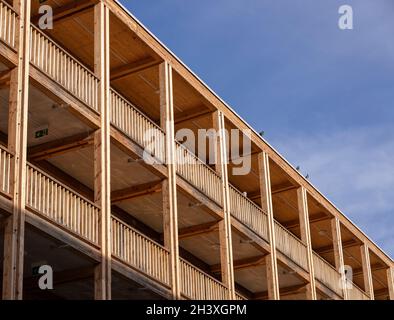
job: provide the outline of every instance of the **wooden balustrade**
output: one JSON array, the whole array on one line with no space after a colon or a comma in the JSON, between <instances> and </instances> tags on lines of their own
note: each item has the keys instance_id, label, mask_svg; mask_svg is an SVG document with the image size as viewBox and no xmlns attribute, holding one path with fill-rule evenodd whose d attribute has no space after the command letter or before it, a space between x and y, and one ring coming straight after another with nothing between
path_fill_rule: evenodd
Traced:
<instances>
[{"instance_id":1,"label":"wooden balustrade","mask_svg":"<svg viewBox=\"0 0 394 320\"><path fill-rule=\"evenodd\" d=\"M257 205L249 199L234 187L230 184L230 208L231 214L241 222L248 226L252 230L264 239L268 241L268 218L265 212Z\"/></svg>"},{"instance_id":2,"label":"wooden balustrade","mask_svg":"<svg viewBox=\"0 0 394 320\"><path fill-rule=\"evenodd\" d=\"M181 258L180 262L181 280L181 293L188 298L194 300L228 300L228 290L222 283L215 279Z\"/></svg>"},{"instance_id":3,"label":"wooden balustrade","mask_svg":"<svg viewBox=\"0 0 394 320\"><path fill-rule=\"evenodd\" d=\"M343 291L342 287L341 276L339 272L326 261L321 257L315 253L313 253L313 257L314 269L315 278L332 290L340 296L343 296Z\"/></svg>"},{"instance_id":4,"label":"wooden balustrade","mask_svg":"<svg viewBox=\"0 0 394 320\"><path fill-rule=\"evenodd\" d=\"M165 161L165 134L162 129L117 92L111 89L111 123L116 127L123 132L144 149L149 155L153 156L163 164Z\"/></svg>"},{"instance_id":5,"label":"wooden balustrade","mask_svg":"<svg viewBox=\"0 0 394 320\"><path fill-rule=\"evenodd\" d=\"M0 39L13 49L16 49L16 32L18 28L18 17L14 10L7 4L3 2L0 2Z\"/></svg>"},{"instance_id":6,"label":"wooden balustrade","mask_svg":"<svg viewBox=\"0 0 394 320\"><path fill-rule=\"evenodd\" d=\"M39 169L29 164L27 166L27 181L26 198L27 207L42 215L51 221L72 232L95 245L99 245L99 234L100 210L95 204L84 198L69 188L48 175Z\"/></svg>"},{"instance_id":7,"label":"wooden balustrade","mask_svg":"<svg viewBox=\"0 0 394 320\"><path fill-rule=\"evenodd\" d=\"M299 239L289 231L286 229L275 220L275 232L276 248L281 252L290 258L301 267L308 271L307 254L307 249L305 244Z\"/></svg>"},{"instance_id":8,"label":"wooden balustrade","mask_svg":"<svg viewBox=\"0 0 394 320\"><path fill-rule=\"evenodd\" d=\"M11 189L10 190L10 186L11 180L10 182L11 166L11 161L13 157L14 156L5 149L0 146L0 192L10 195Z\"/></svg>"},{"instance_id":9,"label":"wooden balustrade","mask_svg":"<svg viewBox=\"0 0 394 320\"><path fill-rule=\"evenodd\" d=\"M235 293L235 300L238 301L248 300L247 298L242 295L238 293Z\"/></svg>"},{"instance_id":10,"label":"wooden balustrade","mask_svg":"<svg viewBox=\"0 0 394 320\"><path fill-rule=\"evenodd\" d=\"M33 25L31 27L31 43L30 60L32 64L48 76L61 85L68 91L81 101L94 110L98 112L98 99L99 81L92 72L81 64L78 60L68 53L46 35Z\"/></svg>"},{"instance_id":11,"label":"wooden balustrade","mask_svg":"<svg viewBox=\"0 0 394 320\"><path fill-rule=\"evenodd\" d=\"M170 285L169 276L169 253L165 248L151 240L120 220L112 216L112 253L115 257L136 269L141 271L152 278L166 285Z\"/></svg>"},{"instance_id":12,"label":"wooden balustrade","mask_svg":"<svg viewBox=\"0 0 394 320\"><path fill-rule=\"evenodd\" d=\"M349 287L348 292L348 299L351 300L370 300L369 296L362 290L357 286L349 280L348 279L348 283L349 285L349 281L352 286L351 290Z\"/></svg>"},{"instance_id":13,"label":"wooden balustrade","mask_svg":"<svg viewBox=\"0 0 394 320\"><path fill-rule=\"evenodd\" d=\"M222 188L221 179L219 175L199 158L181 144L176 141L176 165L177 173L199 190L208 196L212 200L221 206L222 200Z\"/></svg>"}]
</instances>

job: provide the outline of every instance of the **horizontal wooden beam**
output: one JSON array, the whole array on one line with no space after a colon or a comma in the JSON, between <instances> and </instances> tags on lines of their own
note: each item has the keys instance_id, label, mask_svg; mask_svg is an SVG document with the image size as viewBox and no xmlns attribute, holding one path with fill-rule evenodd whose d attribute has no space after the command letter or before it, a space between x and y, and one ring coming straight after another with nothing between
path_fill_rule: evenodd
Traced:
<instances>
[{"instance_id":1,"label":"horizontal wooden beam","mask_svg":"<svg viewBox=\"0 0 394 320\"><path fill-rule=\"evenodd\" d=\"M156 66L161 63L160 61L151 57L149 57L133 62L113 69L112 71L111 69L111 81L119 80L120 79L129 76L133 74L150 68Z\"/></svg>"},{"instance_id":2,"label":"horizontal wooden beam","mask_svg":"<svg viewBox=\"0 0 394 320\"><path fill-rule=\"evenodd\" d=\"M276 185L278 186L272 186L271 190L271 194L273 195L281 193L295 189L296 189L299 187L294 185L286 183L287 184ZM248 197L252 200L256 200L260 198L261 196L260 191L256 191L249 193Z\"/></svg>"},{"instance_id":3,"label":"horizontal wooden beam","mask_svg":"<svg viewBox=\"0 0 394 320\"><path fill-rule=\"evenodd\" d=\"M53 22L58 22L65 19L70 18L75 18L76 16L81 14L85 12L93 7L97 1L93 0L78 0L62 6L53 9ZM37 14L31 18L32 23L37 24L39 20L42 15L41 14Z\"/></svg>"},{"instance_id":4,"label":"horizontal wooden beam","mask_svg":"<svg viewBox=\"0 0 394 320\"><path fill-rule=\"evenodd\" d=\"M113 191L111 194L111 202L113 203L117 203L122 201L129 200L135 198L144 196L150 194L156 193L161 191L162 187L162 182L160 179L159 181L155 181L129 187L124 189Z\"/></svg>"},{"instance_id":5,"label":"horizontal wooden beam","mask_svg":"<svg viewBox=\"0 0 394 320\"><path fill-rule=\"evenodd\" d=\"M280 185L274 186L272 187L271 192L273 195L289 191L295 189L299 188L299 186L297 186L290 184L283 184L285 185Z\"/></svg>"},{"instance_id":6,"label":"horizontal wooden beam","mask_svg":"<svg viewBox=\"0 0 394 320\"><path fill-rule=\"evenodd\" d=\"M389 292L388 288L382 288L374 291L374 295L375 297L380 296L384 296L382 295L389 296Z\"/></svg>"},{"instance_id":7,"label":"horizontal wooden beam","mask_svg":"<svg viewBox=\"0 0 394 320\"><path fill-rule=\"evenodd\" d=\"M266 264L265 263L265 256L263 255L259 255L261 256L252 257L234 261L233 264L234 270L239 270L253 267ZM216 273L220 273L221 271L221 264L211 265L211 272Z\"/></svg>"},{"instance_id":8,"label":"horizontal wooden beam","mask_svg":"<svg viewBox=\"0 0 394 320\"><path fill-rule=\"evenodd\" d=\"M10 69L6 69L8 70L1 71L0 74L0 89L6 88L9 87L10 83L11 73L12 70Z\"/></svg>"},{"instance_id":9,"label":"horizontal wooden beam","mask_svg":"<svg viewBox=\"0 0 394 320\"><path fill-rule=\"evenodd\" d=\"M329 219L331 219L332 218L322 212L310 216L309 219L310 224L315 223ZM299 226L299 219L295 219L282 223L282 224L285 228L290 229L295 228Z\"/></svg>"},{"instance_id":10,"label":"horizontal wooden beam","mask_svg":"<svg viewBox=\"0 0 394 320\"><path fill-rule=\"evenodd\" d=\"M316 253L321 254L329 253L333 251L333 247L332 245L329 245L321 247L314 249L314 250ZM350 240L342 242L342 247L344 248L348 248L361 245L361 243L353 239L351 240Z\"/></svg>"},{"instance_id":11,"label":"horizontal wooden beam","mask_svg":"<svg viewBox=\"0 0 394 320\"><path fill-rule=\"evenodd\" d=\"M376 264L371 265L371 269L372 273L374 271L386 270L387 268L387 266L380 263L376 263ZM363 269L361 268L355 268L357 269L353 269L353 276L363 275Z\"/></svg>"},{"instance_id":12,"label":"horizontal wooden beam","mask_svg":"<svg viewBox=\"0 0 394 320\"><path fill-rule=\"evenodd\" d=\"M91 146L93 143L93 137L91 134L83 133L84 134L79 134L53 141L42 144L29 148L28 153L28 157L29 161L40 161L48 159L62 154L81 149Z\"/></svg>"},{"instance_id":13,"label":"horizontal wooden beam","mask_svg":"<svg viewBox=\"0 0 394 320\"><path fill-rule=\"evenodd\" d=\"M179 116L175 116L175 125L177 125L181 123L183 123L190 120L195 120L202 117L212 114L212 112L211 110L207 110L205 106L200 106L200 107L192 109L188 111L184 112Z\"/></svg>"},{"instance_id":14,"label":"horizontal wooden beam","mask_svg":"<svg viewBox=\"0 0 394 320\"><path fill-rule=\"evenodd\" d=\"M302 284L300 285L296 285L288 287L282 288L280 288L280 295L283 296L299 293L299 292L304 290L306 286L306 284ZM267 300L268 298L268 292L266 291L262 292L255 293L253 296L253 299L258 300Z\"/></svg>"},{"instance_id":15,"label":"horizontal wooden beam","mask_svg":"<svg viewBox=\"0 0 394 320\"><path fill-rule=\"evenodd\" d=\"M253 151L253 152L243 155L242 152L240 152L241 154L237 157L232 158L230 152L230 161L236 161L242 159L244 159L248 157L253 157L261 153L261 151ZM251 195L256 196L256 195L260 195L260 191L256 191L256 192L251 193Z\"/></svg>"},{"instance_id":16,"label":"horizontal wooden beam","mask_svg":"<svg viewBox=\"0 0 394 320\"><path fill-rule=\"evenodd\" d=\"M180 239L184 239L192 237L217 231L219 227L218 223L219 222L215 221L213 222L205 223L198 225L183 228L179 230L178 234L178 238Z\"/></svg>"}]
</instances>

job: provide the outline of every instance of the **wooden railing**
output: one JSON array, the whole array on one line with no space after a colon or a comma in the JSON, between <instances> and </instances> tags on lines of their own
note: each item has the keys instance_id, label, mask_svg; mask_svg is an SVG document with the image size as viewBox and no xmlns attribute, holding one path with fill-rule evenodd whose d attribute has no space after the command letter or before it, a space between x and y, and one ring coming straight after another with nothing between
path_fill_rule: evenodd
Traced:
<instances>
[{"instance_id":1,"label":"wooden railing","mask_svg":"<svg viewBox=\"0 0 394 320\"><path fill-rule=\"evenodd\" d=\"M352 289L348 289L348 299L351 300L370 300L369 296L362 290L357 286L349 280L347 281L350 282L352 286Z\"/></svg>"},{"instance_id":2,"label":"wooden railing","mask_svg":"<svg viewBox=\"0 0 394 320\"><path fill-rule=\"evenodd\" d=\"M242 295L238 293L235 293L235 300L238 301L248 300L247 298Z\"/></svg>"},{"instance_id":3,"label":"wooden railing","mask_svg":"<svg viewBox=\"0 0 394 320\"><path fill-rule=\"evenodd\" d=\"M162 129L117 92L111 89L111 123L116 127L123 132L144 149L149 155L153 156L163 164L165 161L165 134Z\"/></svg>"},{"instance_id":4,"label":"wooden railing","mask_svg":"<svg viewBox=\"0 0 394 320\"><path fill-rule=\"evenodd\" d=\"M249 199L234 187L230 184L230 191L229 189L230 199L230 208L231 214L241 222L248 226L252 230L264 239L268 241L268 218L265 212L252 201Z\"/></svg>"},{"instance_id":5,"label":"wooden railing","mask_svg":"<svg viewBox=\"0 0 394 320\"><path fill-rule=\"evenodd\" d=\"M313 253L313 257L314 269L315 278L332 290L340 296L343 296L343 293L341 281L341 277L340 273L325 260L315 253Z\"/></svg>"},{"instance_id":6,"label":"wooden railing","mask_svg":"<svg viewBox=\"0 0 394 320\"><path fill-rule=\"evenodd\" d=\"M72 232L95 245L99 245L99 233L98 235L100 216L100 209L93 203L79 195L68 187L51 177L39 169L29 164L27 166L27 180L26 197L27 207L42 215L51 221Z\"/></svg>"},{"instance_id":7,"label":"wooden railing","mask_svg":"<svg viewBox=\"0 0 394 320\"><path fill-rule=\"evenodd\" d=\"M222 191L221 178L217 173L185 147L176 141L176 165L177 173L199 190L208 196L212 200L221 206L222 202Z\"/></svg>"},{"instance_id":8,"label":"wooden railing","mask_svg":"<svg viewBox=\"0 0 394 320\"><path fill-rule=\"evenodd\" d=\"M48 76L61 85L68 91L89 107L98 112L98 99L99 81L91 71L85 67L75 58L64 50L57 44L33 25L31 27L31 45L30 60L32 64Z\"/></svg>"},{"instance_id":9,"label":"wooden railing","mask_svg":"<svg viewBox=\"0 0 394 320\"><path fill-rule=\"evenodd\" d=\"M10 188L10 182L11 166L12 154L10 153L4 148L0 146L0 191L5 194L9 195L11 191Z\"/></svg>"},{"instance_id":10,"label":"wooden railing","mask_svg":"<svg viewBox=\"0 0 394 320\"><path fill-rule=\"evenodd\" d=\"M301 267L308 271L307 254L307 249L305 244L301 242L298 238L285 228L276 221L275 222L275 232L276 248L281 252L291 259Z\"/></svg>"},{"instance_id":11,"label":"wooden railing","mask_svg":"<svg viewBox=\"0 0 394 320\"><path fill-rule=\"evenodd\" d=\"M228 291L226 287L221 283L208 275L183 259L180 260L181 282L181 293L188 298L194 300L228 300Z\"/></svg>"},{"instance_id":12,"label":"wooden railing","mask_svg":"<svg viewBox=\"0 0 394 320\"><path fill-rule=\"evenodd\" d=\"M169 276L169 252L163 247L140 233L120 220L112 216L112 253L115 257L136 269L141 271L150 277L166 285L170 285Z\"/></svg>"},{"instance_id":13,"label":"wooden railing","mask_svg":"<svg viewBox=\"0 0 394 320\"><path fill-rule=\"evenodd\" d=\"M10 6L3 2L0 2L0 39L12 48L15 49L16 47L16 34L18 27L18 16Z\"/></svg>"}]
</instances>

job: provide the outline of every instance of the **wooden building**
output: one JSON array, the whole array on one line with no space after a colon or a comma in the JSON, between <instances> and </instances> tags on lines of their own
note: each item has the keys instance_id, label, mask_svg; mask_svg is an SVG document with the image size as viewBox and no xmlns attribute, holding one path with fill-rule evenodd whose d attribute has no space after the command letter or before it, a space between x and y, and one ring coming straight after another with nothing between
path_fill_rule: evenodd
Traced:
<instances>
[{"instance_id":1,"label":"wooden building","mask_svg":"<svg viewBox=\"0 0 394 320\"><path fill-rule=\"evenodd\" d=\"M2 259L2 298L7 299L361 299L394 299L394 262L245 122L119 3L113 0L48 0L41 3L37 0L0 0L0 252ZM216 163L211 165L175 140L175 132L185 128L195 133L199 129L215 129L222 133L216 137ZM242 176L234 175L234 161L225 161L233 152L226 142L222 129L250 130L250 172ZM53 290L39 290L37 266L48 265L53 269ZM41 30L38 26L40 19L39 8L42 4L53 7L54 28ZM152 129L159 143L151 149L143 135ZM157 163L150 164L142 159L147 148ZM181 157L188 159L188 164L179 163ZM346 265L348 276L341 276Z\"/></svg>"}]
</instances>

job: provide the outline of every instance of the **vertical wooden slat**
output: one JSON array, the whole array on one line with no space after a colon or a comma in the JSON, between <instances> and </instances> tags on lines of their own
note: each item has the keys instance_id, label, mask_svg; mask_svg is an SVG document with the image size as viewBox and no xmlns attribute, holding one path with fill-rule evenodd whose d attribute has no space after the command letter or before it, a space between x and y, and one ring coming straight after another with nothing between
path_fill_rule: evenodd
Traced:
<instances>
[{"instance_id":1,"label":"vertical wooden slat","mask_svg":"<svg viewBox=\"0 0 394 320\"><path fill-rule=\"evenodd\" d=\"M307 199L307 190L303 187L297 188L297 193L299 213L300 225L301 239L306 245L307 249L307 253L308 269L310 281L307 287L307 298L310 300L315 300L317 299L314 273L314 269L312 251L312 247L310 230L309 215Z\"/></svg>"},{"instance_id":2,"label":"vertical wooden slat","mask_svg":"<svg viewBox=\"0 0 394 320\"><path fill-rule=\"evenodd\" d=\"M95 272L95 299L106 300L111 300L111 201L110 196L111 192L110 181L110 113L109 109L110 103L110 97L109 42L109 9L102 1L94 6L94 63L95 73L100 82L99 97L101 125L94 135L94 151L95 157L94 161L95 175L94 187L95 193L95 202L100 205L101 212L100 229L99 233L102 259ZM80 69L77 80L81 81Z\"/></svg>"},{"instance_id":3,"label":"vertical wooden slat","mask_svg":"<svg viewBox=\"0 0 394 320\"><path fill-rule=\"evenodd\" d=\"M344 300L348 300L348 294L346 280L344 261L342 242L340 222L338 218L336 217L331 220L331 225L333 244L335 264L336 269L340 274L340 281L337 285L342 289Z\"/></svg>"},{"instance_id":4,"label":"vertical wooden slat","mask_svg":"<svg viewBox=\"0 0 394 320\"><path fill-rule=\"evenodd\" d=\"M222 112L216 111L212 113L213 128L217 134L216 139L216 150L215 167L221 178L221 187L222 185L221 193L223 212L223 218L219 223L220 256L221 265L222 282L228 287L228 300L235 300L235 286L234 279L233 256L232 245L231 222L231 215L230 198L228 177L227 158L225 126L224 116Z\"/></svg>"},{"instance_id":5,"label":"vertical wooden slat","mask_svg":"<svg viewBox=\"0 0 394 320\"><path fill-rule=\"evenodd\" d=\"M267 213L268 221L268 234L270 246L270 251L269 260L267 264L267 273L268 295L269 299L276 300L280 299L279 289L278 274L276 251L276 231L274 222L272 201L271 188L270 172L269 163L269 158L267 153L263 152L258 155L259 173L259 177L261 200L263 210Z\"/></svg>"},{"instance_id":6,"label":"vertical wooden slat","mask_svg":"<svg viewBox=\"0 0 394 320\"><path fill-rule=\"evenodd\" d=\"M371 266L370 259L370 255L368 246L366 244L362 244L360 248L361 252L362 266L363 275L365 291L369 296L371 300L374 300L374 295L373 282Z\"/></svg>"},{"instance_id":7,"label":"vertical wooden slat","mask_svg":"<svg viewBox=\"0 0 394 320\"><path fill-rule=\"evenodd\" d=\"M390 300L394 300L394 266L392 266L387 269L387 278L388 282L389 298Z\"/></svg>"},{"instance_id":8,"label":"vertical wooden slat","mask_svg":"<svg viewBox=\"0 0 394 320\"><path fill-rule=\"evenodd\" d=\"M29 33L30 19L30 10L31 6L30 1L20 1L14 0L14 7L20 16L17 35L18 66L11 73L9 103L9 126L8 149L15 155L12 170L12 182L11 186L13 198L13 214L6 219L5 228L4 248L3 271L3 299L22 299L23 291L23 269L24 247L25 214L26 198L26 159L27 141L29 78L29 67L30 37Z\"/></svg>"},{"instance_id":9,"label":"vertical wooden slat","mask_svg":"<svg viewBox=\"0 0 394 320\"><path fill-rule=\"evenodd\" d=\"M160 65L159 71L160 87L160 115L161 126L164 130L166 135L166 152L167 178L163 182L162 194L163 196L163 218L164 240L165 247L170 251L170 274L172 295L173 299L180 299L180 282L179 259L178 225L177 204L176 174L175 159L175 143L174 120L173 99L172 76L172 68L166 61Z\"/></svg>"}]
</instances>

